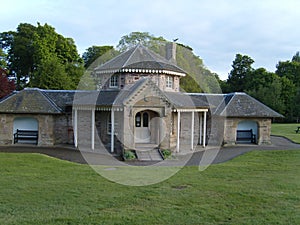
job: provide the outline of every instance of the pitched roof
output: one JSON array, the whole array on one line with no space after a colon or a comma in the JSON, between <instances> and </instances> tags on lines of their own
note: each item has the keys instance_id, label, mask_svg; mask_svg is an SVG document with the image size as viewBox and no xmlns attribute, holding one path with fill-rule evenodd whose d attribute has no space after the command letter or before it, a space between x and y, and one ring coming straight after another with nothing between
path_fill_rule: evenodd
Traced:
<instances>
[{"instance_id":1,"label":"pitched roof","mask_svg":"<svg viewBox=\"0 0 300 225\"><path fill-rule=\"evenodd\" d=\"M268 118L283 117L283 116L259 101L245 93L239 92L234 93L224 94L204 94L190 93L189 95L193 96L200 98L206 98L208 103L210 106L212 114L221 116L230 117L253 117Z\"/></svg>"},{"instance_id":2,"label":"pitched roof","mask_svg":"<svg viewBox=\"0 0 300 225\"><path fill-rule=\"evenodd\" d=\"M62 109L55 104L52 100L39 89L34 88L32 89L25 89L19 92L17 92L13 94L7 98L2 100L0 103L0 112L3 113L25 113L58 114L62 112Z\"/></svg>"},{"instance_id":3,"label":"pitched roof","mask_svg":"<svg viewBox=\"0 0 300 225\"><path fill-rule=\"evenodd\" d=\"M157 54L145 47L141 44L139 44L134 47L122 53L114 58L103 64L95 68L96 73L104 73L127 72L150 73L161 73L172 74L181 76L185 76L186 72L180 68L172 62Z\"/></svg>"}]
</instances>

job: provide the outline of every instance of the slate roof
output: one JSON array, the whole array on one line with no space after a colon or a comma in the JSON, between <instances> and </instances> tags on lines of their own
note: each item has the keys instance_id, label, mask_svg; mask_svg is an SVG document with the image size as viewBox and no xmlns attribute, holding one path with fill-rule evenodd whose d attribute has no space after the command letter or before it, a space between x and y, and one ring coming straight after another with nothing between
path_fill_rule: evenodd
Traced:
<instances>
[{"instance_id":1,"label":"slate roof","mask_svg":"<svg viewBox=\"0 0 300 225\"><path fill-rule=\"evenodd\" d=\"M212 114L227 117L251 117L268 118L283 117L283 116L262 103L250 96L245 93L239 92L234 93L224 94L204 94L190 93L189 95L195 98L206 98L208 103L211 107Z\"/></svg>"},{"instance_id":2,"label":"slate roof","mask_svg":"<svg viewBox=\"0 0 300 225\"><path fill-rule=\"evenodd\" d=\"M107 107L116 106L122 107L124 103L144 87L151 85L153 85L153 88L157 88L157 95L162 97L175 108L210 108L213 115L229 117L257 117L266 118L283 117L283 116L257 100L245 93L215 94L193 93L163 92L149 79L144 78L139 80L135 83L127 86L121 90L86 91L50 90L43 90L36 88L25 89L19 92L15 92L9 96L0 101L0 113L25 113L48 114L59 114L65 112L67 106L77 105L86 106L103 106Z\"/></svg>"},{"instance_id":3,"label":"slate roof","mask_svg":"<svg viewBox=\"0 0 300 225\"><path fill-rule=\"evenodd\" d=\"M122 53L114 58L103 64L95 68L96 73L112 73L121 71L124 72L128 71L131 72L138 72L149 73L153 72L160 73L171 73L171 71L178 73L178 75L185 76L186 72L179 67L175 64L145 47L141 44L140 44ZM129 69L135 69L130 71Z\"/></svg>"},{"instance_id":4,"label":"slate roof","mask_svg":"<svg viewBox=\"0 0 300 225\"><path fill-rule=\"evenodd\" d=\"M39 89L25 89L23 90L15 93L1 101L0 106L0 112L3 113L36 113L45 114L43 113L50 114L57 114L61 113L62 110L46 95Z\"/></svg>"}]
</instances>

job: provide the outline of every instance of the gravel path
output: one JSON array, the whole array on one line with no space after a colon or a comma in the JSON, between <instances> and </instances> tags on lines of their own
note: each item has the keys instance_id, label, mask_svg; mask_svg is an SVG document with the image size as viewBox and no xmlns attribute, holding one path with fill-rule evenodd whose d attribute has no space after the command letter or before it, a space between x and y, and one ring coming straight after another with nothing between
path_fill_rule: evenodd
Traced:
<instances>
[{"instance_id":1,"label":"gravel path","mask_svg":"<svg viewBox=\"0 0 300 225\"><path fill-rule=\"evenodd\" d=\"M225 162L238 156L250 151L255 150L291 150L300 149L300 144L296 144L285 138L275 136L271 136L272 145L265 145L261 146L255 145L239 145L231 147L224 147L220 149L210 149L206 151L197 151L192 154L183 156L178 156L176 160L165 160L162 165L169 166L178 164L182 160L187 162L183 165L199 165L200 161L204 165L206 163L213 164ZM66 160L77 163L85 164L90 163L88 164L106 165L110 166L127 165L122 162L117 160L108 153L100 153L84 152L83 154L79 151L73 148L65 147L43 147L20 145L15 145L13 146L0 146L0 152L25 153L38 153L61 159ZM132 165L140 165L138 166L153 164L157 162L141 162L137 161L129 163Z\"/></svg>"}]
</instances>

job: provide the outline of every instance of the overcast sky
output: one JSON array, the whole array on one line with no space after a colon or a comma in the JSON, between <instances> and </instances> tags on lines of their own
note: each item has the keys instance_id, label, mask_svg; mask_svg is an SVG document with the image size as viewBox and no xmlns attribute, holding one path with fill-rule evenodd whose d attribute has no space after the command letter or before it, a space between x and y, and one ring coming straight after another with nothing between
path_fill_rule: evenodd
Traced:
<instances>
[{"instance_id":1,"label":"overcast sky","mask_svg":"<svg viewBox=\"0 0 300 225\"><path fill-rule=\"evenodd\" d=\"M58 33L74 39L80 53L92 45L111 45L116 46L121 37L134 31L147 32L156 36L162 36L168 40L179 38L178 42L188 45L194 49L194 53L204 60L204 64L212 71L218 73L222 79L226 79L231 69L231 65L237 53L246 54L255 60L254 68L263 67L270 71L275 71L276 64L280 61L290 60L295 53L300 50L300 31L299 27L300 17L300 0L294 0L198 0L120 0L88 0L84 1L68 0L9 0L2 4L0 27L0 32L15 30L19 23L30 23L34 25L38 22L47 23L55 28Z\"/></svg>"}]
</instances>

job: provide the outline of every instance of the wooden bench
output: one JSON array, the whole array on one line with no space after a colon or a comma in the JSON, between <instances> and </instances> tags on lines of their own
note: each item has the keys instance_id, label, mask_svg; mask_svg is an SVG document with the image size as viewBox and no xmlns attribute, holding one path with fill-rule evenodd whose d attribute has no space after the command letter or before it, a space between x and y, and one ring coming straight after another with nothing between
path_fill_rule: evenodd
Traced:
<instances>
[{"instance_id":1,"label":"wooden bench","mask_svg":"<svg viewBox=\"0 0 300 225\"><path fill-rule=\"evenodd\" d=\"M34 142L37 146L38 142L38 131L32 130L23 130L17 129L16 133L14 135L14 144L19 142L20 140L29 141L34 141Z\"/></svg>"},{"instance_id":2,"label":"wooden bench","mask_svg":"<svg viewBox=\"0 0 300 225\"><path fill-rule=\"evenodd\" d=\"M253 133L253 130L251 129L249 130L237 130L237 142L246 142L255 143L256 141L256 137Z\"/></svg>"},{"instance_id":3,"label":"wooden bench","mask_svg":"<svg viewBox=\"0 0 300 225\"><path fill-rule=\"evenodd\" d=\"M300 131L300 126L296 128L298 129L295 130L296 133L299 133Z\"/></svg>"}]
</instances>

